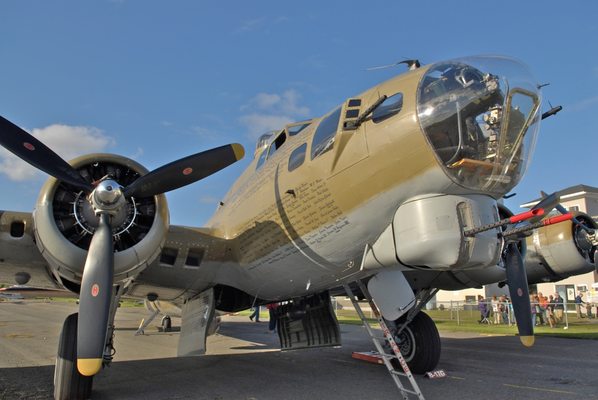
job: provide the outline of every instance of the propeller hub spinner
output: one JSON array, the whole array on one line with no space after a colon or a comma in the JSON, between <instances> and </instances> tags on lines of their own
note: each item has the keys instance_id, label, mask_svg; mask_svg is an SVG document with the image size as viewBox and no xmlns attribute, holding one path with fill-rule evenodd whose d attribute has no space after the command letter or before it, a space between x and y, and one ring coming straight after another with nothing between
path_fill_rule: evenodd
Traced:
<instances>
[{"instance_id":1,"label":"propeller hub spinner","mask_svg":"<svg viewBox=\"0 0 598 400\"><path fill-rule=\"evenodd\" d=\"M102 213L104 212L110 214L116 213L125 203L125 199L122 191L122 187L115 180L107 179L98 183L91 196L91 203L96 214Z\"/></svg>"}]
</instances>

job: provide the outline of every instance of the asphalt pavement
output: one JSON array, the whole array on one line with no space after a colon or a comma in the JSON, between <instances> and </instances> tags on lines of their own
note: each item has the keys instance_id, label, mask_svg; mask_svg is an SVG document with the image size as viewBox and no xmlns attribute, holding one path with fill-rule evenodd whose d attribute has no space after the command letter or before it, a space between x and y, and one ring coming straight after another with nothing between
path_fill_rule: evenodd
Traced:
<instances>
[{"instance_id":1,"label":"asphalt pavement","mask_svg":"<svg viewBox=\"0 0 598 400\"><path fill-rule=\"evenodd\" d=\"M398 391L384 366L353 359L352 352L373 350L373 345L362 326L341 325L343 347L282 352L278 350L277 336L268 332L267 322L253 323L247 317L225 316L219 333L208 338L208 353L203 357L176 358L178 332L159 333L156 322L148 328L144 336L133 336L141 320L149 314L142 308L122 308L117 313L116 352L114 363L95 377L92 399L177 399L234 400L325 399L335 400L358 399L401 399ZM554 400L571 399L598 400L598 342L589 340L538 337L533 349L524 348L515 336L482 336L475 334L442 334L442 353L439 367L447 373L446 378L432 380L418 376L417 381L426 399L462 400L473 399L529 399ZM64 318L78 308L72 303L0 302L0 399L52 399L53 367L60 329ZM180 322L174 317L172 325L177 326Z\"/></svg>"}]
</instances>

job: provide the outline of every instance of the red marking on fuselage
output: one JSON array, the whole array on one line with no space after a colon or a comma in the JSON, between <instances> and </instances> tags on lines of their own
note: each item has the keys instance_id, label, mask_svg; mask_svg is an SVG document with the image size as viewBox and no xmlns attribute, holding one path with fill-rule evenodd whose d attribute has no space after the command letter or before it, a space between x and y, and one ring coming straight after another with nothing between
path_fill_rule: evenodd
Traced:
<instances>
[{"instance_id":1,"label":"red marking on fuselage","mask_svg":"<svg viewBox=\"0 0 598 400\"><path fill-rule=\"evenodd\" d=\"M190 167L185 168L183 171L182 171L184 175L190 175L193 171L194 170Z\"/></svg>"},{"instance_id":2,"label":"red marking on fuselage","mask_svg":"<svg viewBox=\"0 0 598 400\"><path fill-rule=\"evenodd\" d=\"M96 298L99 293L99 285L97 284L93 284L91 290L91 295Z\"/></svg>"}]
</instances>

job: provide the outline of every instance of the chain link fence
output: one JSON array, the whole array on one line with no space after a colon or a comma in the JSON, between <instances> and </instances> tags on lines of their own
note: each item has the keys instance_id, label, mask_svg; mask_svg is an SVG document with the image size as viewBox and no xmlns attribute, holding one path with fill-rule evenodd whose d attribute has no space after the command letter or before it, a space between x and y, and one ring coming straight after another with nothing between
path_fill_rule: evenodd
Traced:
<instances>
[{"instance_id":1,"label":"chain link fence","mask_svg":"<svg viewBox=\"0 0 598 400\"><path fill-rule=\"evenodd\" d=\"M463 301L438 301L428 304L424 311L436 321L454 321L459 325L467 323L476 323L504 325L512 326L516 324L511 302L499 302L494 304L490 301L481 302L484 306L480 307L480 302ZM548 306L552 308L552 313L547 312L547 310L533 303L532 305L534 309L532 313L536 315L536 325L549 325L548 318L552 315L556 324L563 325L568 328L570 319L586 318L595 318L598 313L598 304L583 304L579 306L572 302L563 302L563 310L559 312L555 303L549 303ZM332 304L337 316L352 317L358 318L356 311L348 298L338 297L332 297ZM367 301L359 301L360 305L366 317L374 319L375 317ZM481 311L485 308L486 312L483 317Z\"/></svg>"}]
</instances>

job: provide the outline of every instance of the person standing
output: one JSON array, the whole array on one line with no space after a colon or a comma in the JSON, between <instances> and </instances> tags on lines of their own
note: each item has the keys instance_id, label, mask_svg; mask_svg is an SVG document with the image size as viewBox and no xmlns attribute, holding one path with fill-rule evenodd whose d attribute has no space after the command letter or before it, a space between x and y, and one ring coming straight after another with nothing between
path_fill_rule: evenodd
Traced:
<instances>
[{"instance_id":1,"label":"person standing","mask_svg":"<svg viewBox=\"0 0 598 400\"><path fill-rule=\"evenodd\" d=\"M555 305L554 309L556 322L557 324L562 322L563 318L564 310L564 303L563 299L558 292L556 293L555 294L554 301Z\"/></svg>"},{"instance_id":2,"label":"person standing","mask_svg":"<svg viewBox=\"0 0 598 400\"><path fill-rule=\"evenodd\" d=\"M501 316L499 308L499 300L498 300L496 295L495 294L492 298L491 302L493 315L494 319L494 324L500 324Z\"/></svg>"},{"instance_id":3,"label":"person standing","mask_svg":"<svg viewBox=\"0 0 598 400\"><path fill-rule=\"evenodd\" d=\"M534 295L530 295L531 314L531 318L532 326L536 326L537 324L536 318L537 312L536 306L537 304L536 296Z\"/></svg>"},{"instance_id":4,"label":"person standing","mask_svg":"<svg viewBox=\"0 0 598 400\"><path fill-rule=\"evenodd\" d=\"M276 332L277 323L278 315L277 313L278 303L271 303L265 306L268 309L269 313L269 332L272 333Z\"/></svg>"},{"instance_id":5,"label":"person standing","mask_svg":"<svg viewBox=\"0 0 598 400\"><path fill-rule=\"evenodd\" d=\"M480 295L478 295L478 308L480 312L480 319L478 323L488 322L489 324L489 320L487 319L489 311L487 302L485 302L484 298Z\"/></svg>"},{"instance_id":6,"label":"person standing","mask_svg":"<svg viewBox=\"0 0 598 400\"><path fill-rule=\"evenodd\" d=\"M582 292L578 292L577 296L575 298L575 303L577 315L578 318L584 318L584 317L581 311L581 305L586 303L582 300L583 294Z\"/></svg>"},{"instance_id":7,"label":"person standing","mask_svg":"<svg viewBox=\"0 0 598 400\"><path fill-rule=\"evenodd\" d=\"M260 322L259 318L260 316L260 306L258 305L254 305L253 310L253 312L249 317L252 322L255 318L255 322Z\"/></svg>"},{"instance_id":8,"label":"person standing","mask_svg":"<svg viewBox=\"0 0 598 400\"><path fill-rule=\"evenodd\" d=\"M556 321L554 311L554 299L552 295L550 295L546 306L546 318L551 328L557 327L556 326Z\"/></svg>"}]
</instances>

